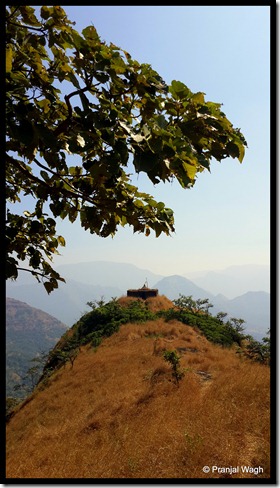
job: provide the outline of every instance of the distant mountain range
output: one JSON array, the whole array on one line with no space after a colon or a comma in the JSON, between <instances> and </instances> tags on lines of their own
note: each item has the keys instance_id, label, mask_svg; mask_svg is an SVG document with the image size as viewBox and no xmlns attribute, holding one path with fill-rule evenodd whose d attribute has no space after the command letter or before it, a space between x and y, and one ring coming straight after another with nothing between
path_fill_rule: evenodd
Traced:
<instances>
[{"instance_id":1,"label":"distant mountain range","mask_svg":"<svg viewBox=\"0 0 280 488\"><path fill-rule=\"evenodd\" d=\"M213 301L214 307L213 312L223 311L228 313L232 317L240 318L244 319L246 323L244 324L247 333L251 335L258 340L260 340L267 335L268 330L270 327L270 294L265 292L260 291L258 292L248 292L236 298L229 300L221 295L216 296Z\"/></svg>"},{"instance_id":2,"label":"distant mountain range","mask_svg":"<svg viewBox=\"0 0 280 488\"><path fill-rule=\"evenodd\" d=\"M98 261L94 262L90 262L75 264L62 265L57 267L57 271L68 279L75 280L84 283L106 287L110 286L122 291L123 294L128 288L138 288L145 284L146 279L150 285L151 285L165 276L163 275L156 274L146 269L142 269L134 265L126 263L122 263L102 261Z\"/></svg>"},{"instance_id":3,"label":"distant mountain range","mask_svg":"<svg viewBox=\"0 0 280 488\"><path fill-rule=\"evenodd\" d=\"M8 283L6 287L7 296L20 300L38 308L56 317L69 326L73 325L83 314L89 310L86 304L88 301L99 300L102 298L107 301L114 297L119 297L123 292L117 287L92 285L72 280L67 278L67 283L59 283L59 288L55 290L48 296L43 286L36 283L21 285L16 285Z\"/></svg>"},{"instance_id":4,"label":"distant mountain range","mask_svg":"<svg viewBox=\"0 0 280 488\"><path fill-rule=\"evenodd\" d=\"M191 295L194 299L203 298L208 298L213 307L208 310L213 316L222 311L227 313L229 317L242 318L246 322L244 325L246 333L251 335L258 340L261 340L266 334L270 326L270 294L262 291L256 292L249 292L233 299L229 299L221 294L215 296L201 287L199 287L191 281L178 275L168 277L164 278L155 284L155 287L158 288L160 293L165 295L172 300L178 298L179 294L187 296Z\"/></svg>"},{"instance_id":5,"label":"distant mountain range","mask_svg":"<svg viewBox=\"0 0 280 488\"><path fill-rule=\"evenodd\" d=\"M118 297L126 294L127 289L132 288L138 288L144 285L147 279L149 286L163 277L161 276L127 263L104 262L97 262L73 264L57 267L57 271L66 279L66 283L59 283L59 288L55 290L48 296L43 286L38 284L29 273L22 273L16 282L8 281L6 287L6 295L25 302L31 305L39 308L53 315L71 327L85 312L89 310L86 303L90 301L103 299L107 301L114 297Z\"/></svg>"},{"instance_id":6,"label":"distant mountain range","mask_svg":"<svg viewBox=\"0 0 280 488\"><path fill-rule=\"evenodd\" d=\"M159 289L159 293L166 295L169 299L173 300L179 297L180 294L188 296L192 295L194 299L203 298L208 298L212 300L215 296L201 287L198 286L192 281L179 275L174 275L163 278L154 285L155 288Z\"/></svg>"},{"instance_id":7,"label":"distant mountain range","mask_svg":"<svg viewBox=\"0 0 280 488\"><path fill-rule=\"evenodd\" d=\"M154 274L148 270L139 268L131 264L100 261L57 266L57 271L66 279L66 283L59 284L59 288L48 295L43 286L34 282L34 278L25 273L15 282L8 281L6 286L7 296L23 301L52 315L69 326L73 325L88 309L86 303L90 301L103 299L107 301L114 297L125 295L128 288L141 288L147 280L149 288L158 288L159 294L163 294L172 300L178 298L180 294L188 296L192 295L194 299L207 298L215 306L210 309L210 313L214 314L220 311L227 312L231 317L242 318L246 321L246 332L259 340L265 335L270 325L270 296L267 290L269 282L269 269L257 266L233 267L216 274L213 281L213 274L207 273L205 277L206 286L202 286L202 277L195 277L191 280L181 275L167 276ZM226 295L229 291L229 279L232 274L236 291L244 289L244 284L253 286L254 290L249 288L230 299ZM264 286L261 288L261 280L263 276ZM218 278L222 287L218 288ZM221 280L225 274L225 281ZM237 285L239 276L239 287ZM254 292L256 286L259 288Z\"/></svg>"},{"instance_id":8,"label":"distant mountain range","mask_svg":"<svg viewBox=\"0 0 280 488\"><path fill-rule=\"evenodd\" d=\"M65 332L67 330L67 326L49 314L15 299L7 297L6 300L6 392L8 396L17 396L13 389L16 384L20 384L28 369L36 364L30 361L39 354L48 352L57 342Z\"/></svg>"},{"instance_id":9,"label":"distant mountain range","mask_svg":"<svg viewBox=\"0 0 280 488\"><path fill-rule=\"evenodd\" d=\"M270 267L266 265L243 265L241 266L232 266L220 271L209 271L202 273L192 273L185 276L201 287L215 295L221 293L228 298L234 298L250 291L261 291L270 292Z\"/></svg>"}]
</instances>

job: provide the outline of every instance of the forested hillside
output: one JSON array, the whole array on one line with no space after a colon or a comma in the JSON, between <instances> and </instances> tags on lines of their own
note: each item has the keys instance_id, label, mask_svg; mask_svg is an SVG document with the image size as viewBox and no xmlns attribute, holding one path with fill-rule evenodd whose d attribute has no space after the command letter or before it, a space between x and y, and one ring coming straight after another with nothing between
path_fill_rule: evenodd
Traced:
<instances>
[{"instance_id":1,"label":"forested hillside","mask_svg":"<svg viewBox=\"0 0 280 488\"><path fill-rule=\"evenodd\" d=\"M67 328L62 322L41 310L32 307L20 301L7 297L6 300L6 395L20 397L25 396L26 390L21 388L15 391L14 387L23 383L29 388L31 386L30 379L23 380L29 368L36 366L36 363L30 361L36 357L40 357L41 353L47 354L60 338Z\"/></svg>"}]
</instances>

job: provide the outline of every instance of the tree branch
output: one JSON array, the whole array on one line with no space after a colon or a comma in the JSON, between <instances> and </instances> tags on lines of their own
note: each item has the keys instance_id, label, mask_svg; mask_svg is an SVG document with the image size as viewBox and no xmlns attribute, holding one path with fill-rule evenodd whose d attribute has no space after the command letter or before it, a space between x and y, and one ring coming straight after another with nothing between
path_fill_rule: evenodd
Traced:
<instances>
[{"instance_id":1,"label":"tree branch","mask_svg":"<svg viewBox=\"0 0 280 488\"><path fill-rule=\"evenodd\" d=\"M26 176L33 181L38 184L42 184L50 190L50 194L55 192L63 194L63 195L72 199L74 198L78 199L81 198L82 200L95 205L96 201L92 198L76 188L67 181L64 180L62 175L56 173L49 168L40 163L35 157L34 162L39 166L48 171L61 180L73 190L73 192L64 188L60 188L56 189L55 187L50 187L50 185L44 181L35 176L20 164L20 162L7 155L7 159L11 161L9 162L14 165Z\"/></svg>"},{"instance_id":2,"label":"tree branch","mask_svg":"<svg viewBox=\"0 0 280 488\"><path fill-rule=\"evenodd\" d=\"M93 199L89 197L88 195L86 199L84 198L85 194L69 183L68 181L64 180L63 176L58 173L55 172L41 163L35 158L34 157L34 161L37 165L53 174L56 178L57 177L63 181L65 185L67 185L72 189L75 194L74 196L72 192L71 192L67 190L60 189L61 192L65 194L70 193L71 198L74 198L76 195L76 198L81 198L86 200L87 201L94 204L95 203ZM49 186L48 184L44 182L45 184Z\"/></svg>"},{"instance_id":3,"label":"tree branch","mask_svg":"<svg viewBox=\"0 0 280 488\"><path fill-rule=\"evenodd\" d=\"M6 22L8 22L10 18L14 16L14 15L17 11L17 9L18 11L20 7L18 7L20 6L16 7L14 11L8 16L6 20L8 21Z\"/></svg>"},{"instance_id":4,"label":"tree branch","mask_svg":"<svg viewBox=\"0 0 280 488\"><path fill-rule=\"evenodd\" d=\"M68 115L66 119L60 123L56 129L54 131L54 135L57 136L68 129L70 125L71 118L73 113L73 110L69 100L74 96L76 95L80 95L80 94L90 90L91 87L87 86L84 86L86 87L76 90L69 94L64 97L68 110Z\"/></svg>"},{"instance_id":5,"label":"tree branch","mask_svg":"<svg viewBox=\"0 0 280 488\"><path fill-rule=\"evenodd\" d=\"M39 271L30 270L26 268L17 267L17 270L21 270L24 271L29 272L33 275L38 275L43 277L44 278L48 278L48 275L43 273L37 272ZM61 278L56 278L59 279Z\"/></svg>"},{"instance_id":6,"label":"tree branch","mask_svg":"<svg viewBox=\"0 0 280 488\"><path fill-rule=\"evenodd\" d=\"M28 29L34 30L38 32L38 31L42 33L42 34L46 31L48 30L43 28L39 28L23 25L24 24L19 24L9 21L10 24L15 26L18 27Z\"/></svg>"}]
</instances>

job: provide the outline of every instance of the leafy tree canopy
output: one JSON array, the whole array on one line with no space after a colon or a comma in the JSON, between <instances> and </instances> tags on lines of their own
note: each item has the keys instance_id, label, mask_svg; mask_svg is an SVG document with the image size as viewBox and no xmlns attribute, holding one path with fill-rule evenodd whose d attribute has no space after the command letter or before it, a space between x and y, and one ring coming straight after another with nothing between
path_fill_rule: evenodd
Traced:
<instances>
[{"instance_id":1,"label":"leafy tree canopy","mask_svg":"<svg viewBox=\"0 0 280 488\"><path fill-rule=\"evenodd\" d=\"M132 59L129 53L112 44L107 44L101 40L94 26L88 26L79 34L60 6L40 6L40 20L31 6L11 6L6 8L6 111L7 121L6 198L11 203L21 202L26 195L35 199L33 212L24 211L22 215L7 210L6 230L7 240L7 278L17 279L20 262L25 261L36 278L43 283L48 293L58 286L58 280L65 281L51 266L52 257L65 242L62 236L57 235L55 218L67 218L72 222L79 218L82 228L103 237L115 234L119 226L131 225L134 232L149 234L152 229L157 237L163 232L169 235L174 231L173 211L132 184L130 171L143 172L155 184L176 179L184 189L193 187L198 173L210 168L211 159L221 160L228 157L243 159L246 142L239 129L234 128L223 112L219 103L207 102L202 92L193 93L183 82L173 80L169 86L149 64L142 64Z\"/></svg>"}]
</instances>

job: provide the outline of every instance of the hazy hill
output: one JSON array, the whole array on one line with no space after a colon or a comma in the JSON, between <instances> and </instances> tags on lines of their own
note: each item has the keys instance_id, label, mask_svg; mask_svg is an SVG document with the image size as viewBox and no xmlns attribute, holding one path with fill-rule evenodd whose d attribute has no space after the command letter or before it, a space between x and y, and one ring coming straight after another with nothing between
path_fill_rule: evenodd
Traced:
<instances>
[{"instance_id":1,"label":"hazy hill","mask_svg":"<svg viewBox=\"0 0 280 488\"><path fill-rule=\"evenodd\" d=\"M265 335L270 325L270 295L266 292L254 292L250 295L251 289L246 289L243 298L241 292L233 299L227 299L228 288L225 281L220 281L220 288L216 287L219 295L209 292L206 287L198 286L196 277L196 282L179 275L163 277L129 264L102 261L98 262L81 263L61 266L57 268L66 279L66 284L60 283L59 288L48 295L42 285L38 285L28 273L23 273L16 282L7 281L7 295L16 299L20 300L51 314L71 327L87 309L87 301L100 300L103 296L106 301L126 293L127 289L142 287L147 278L149 286L159 288L159 293L165 295L172 300L178 298L180 294L188 296L192 295L194 299L207 298L214 306L212 313L221 311L226 312L237 318L242 318L247 321L245 325L249 333L259 340ZM244 289L244 284L252 286L252 278L255 277L255 286L261 286L261 276L267 276L267 267L247 266L227 268L231 274L229 279L237 286L239 290ZM264 277L263 286L267 286L267 281ZM258 270L263 270L256 278Z\"/></svg>"},{"instance_id":2,"label":"hazy hill","mask_svg":"<svg viewBox=\"0 0 280 488\"><path fill-rule=\"evenodd\" d=\"M66 283L59 283L59 288L55 290L48 296L43 286L38 284L30 274L22 272L17 282L8 281L6 287L8 296L26 302L32 306L37 307L46 312L50 313L69 326L71 326L87 309L86 303L90 301L103 299L107 301L114 297L126 294L127 289L142 287L147 279L149 286L162 277L145 269L141 269L131 264L99 261L58 266L57 271L66 279Z\"/></svg>"},{"instance_id":3,"label":"hazy hill","mask_svg":"<svg viewBox=\"0 0 280 488\"><path fill-rule=\"evenodd\" d=\"M66 325L61 322L52 316L36 308L31 307L25 303L19 301L8 297L6 299L6 392L7 396L17 396L13 389L16 384L20 383L27 370L33 365L30 360L42 352L48 352L56 343L67 329Z\"/></svg>"},{"instance_id":4,"label":"hazy hill","mask_svg":"<svg viewBox=\"0 0 280 488\"><path fill-rule=\"evenodd\" d=\"M115 287L125 293L128 288L138 288L144 285L147 278L149 286L156 281L163 277L146 269L141 269L134 265L126 263L122 263L102 261L97 261L95 262L89 262L64 265L57 267L58 272L67 279L75 280L84 283L95 285L109 287L107 286Z\"/></svg>"},{"instance_id":5,"label":"hazy hill","mask_svg":"<svg viewBox=\"0 0 280 488\"><path fill-rule=\"evenodd\" d=\"M203 298L213 298L213 295L186 278L182 276L178 275L172 275L174 276L169 276L162 279L155 284L154 287L159 289L160 293L165 295L172 300L178 298L180 294L187 296L192 295L194 299Z\"/></svg>"},{"instance_id":6,"label":"hazy hill","mask_svg":"<svg viewBox=\"0 0 280 488\"><path fill-rule=\"evenodd\" d=\"M194 284L193 282L181 276L176 275L164 278L155 284L155 287L172 300L178 298L180 294L187 296L192 295L194 299L203 298L208 298L213 307L209 312L213 315L221 311L228 313L228 317L242 318L246 322L244 326L247 333L260 340L265 336L270 326L270 295L265 292L248 292L243 295L230 300L225 296L221 294L215 296Z\"/></svg>"},{"instance_id":7,"label":"hazy hill","mask_svg":"<svg viewBox=\"0 0 280 488\"><path fill-rule=\"evenodd\" d=\"M248 292L245 294L230 300L220 295L214 298L213 303L215 305L212 313L220 311L225 311L231 316L238 318L242 318L246 323L244 324L247 333L251 335L258 340L260 340L267 335L267 332L270 327L270 294L261 291L259 292Z\"/></svg>"},{"instance_id":8,"label":"hazy hill","mask_svg":"<svg viewBox=\"0 0 280 488\"><path fill-rule=\"evenodd\" d=\"M239 358L234 348L223 348L210 342L196 329L175 320L167 322L160 318L139 324L124 324L95 349L89 344L82 346L72 368L70 363L59 369L22 404L7 425L6 444L6 475L9 481L27 478L54 479L167 479L171 481L176 479L209 478L209 473L203 473L202 466L262 466L263 472L258 473L258 478L269 478L270 428L269 408L270 392L269 367ZM174 381L170 364L163 360L164 348L178 352L181 356L180 367L185 373L178 386ZM257 478L255 473L242 471L237 474L211 473L211 478ZM154 310L158 299L152 299Z\"/></svg>"},{"instance_id":9,"label":"hazy hill","mask_svg":"<svg viewBox=\"0 0 280 488\"><path fill-rule=\"evenodd\" d=\"M36 283L33 278L32 284L16 284L13 282L8 282L6 287L8 295L22 301L27 302L30 306L35 306L48 313L50 313L69 326L73 325L88 308L86 304L89 301L100 300L103 296L105 300L109 300L113 297L121 295L122 291L116 287L97 285L92 285L78 282L71 279L67 279L67 283L59 283L59 287L48 296L43 286Z\"/></svg>"},{"instance_id":10,"label":"hazy hill","mask_svg":"<svg viewBox=\"0 0 280 488\"><path fill-rule=\"evenodd\" d=\"M193 282L207 290L214 295L222 293L222 294L231 299L251 291L260 292L258 291L270 292L270 267L265 265L244 265L240 266L232 266L220 271L213 271L202 273L192 273L185 276L193 281Z\"/></svg>"}]
</instances>

